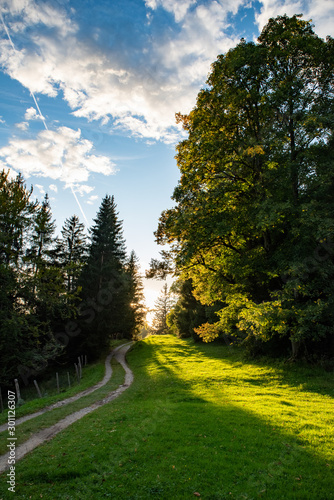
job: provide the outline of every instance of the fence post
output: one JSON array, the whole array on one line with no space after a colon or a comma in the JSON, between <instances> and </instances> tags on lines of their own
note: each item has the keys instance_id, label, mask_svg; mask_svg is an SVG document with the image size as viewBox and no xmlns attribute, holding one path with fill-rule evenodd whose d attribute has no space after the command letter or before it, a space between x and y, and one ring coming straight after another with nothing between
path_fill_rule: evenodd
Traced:
<instances>
[{"instance_id":1,"label":"fence post","mask_svg":"<svg viewBox=\"0 0 334 500\"><path fill-rule=\"evenodd\" d=\"M60 391L59 386L59 381L58 372L56 372L56 376L57 390L58 395Z\"/></svg>"},{"instance_id":2,"label":"fence post","mask_svg":"<svg viewBox=\"0 0 334 500\"><path fill-rule=\"evenodd\" d=\"M78 357L78 362L79 372L80 380L82 377L82 368L81 361L80 357Z\"/></svg>"},{"instance_id":3,"label":"fence post","mask_svg":"<svg viewBox=\"0 0 334 500\"><path fill-rule=\"evenodd\" d=\"M34 381L33 381L37 391L39 398L42 398L42 395L37 382L35 379Z\"/></svg>"},{"instance_id":4,"label":"fence post","mask_svg":"<svg viewBox=\"0 0 334 500\"><path fill-rule=\"evenodd\" d=\"M67 374L69 388L71 388L70 375L68 371Z\"/></svg>"},{"instance_id":5,"label":"fence post","mask_svg":"<svg viewBox=\"0 0 334 500\"><path fill-rule=\"evenodd\" d=\"M75 368L78 381L78 383L80 383L80 379L79 375L78 366L77 367L76 363L74 363Z\"/></svg>"},{"instance_id":6,"label":"fence post","mask_svg":"<svg viewBox=\"0 0 334 500\"><path fill-rule=\"evenodd\" d=\"M1 413L3 413L3 409L4 409L3 405L3 401L2 397L1 386L0 388L0 401Z\"/></svg>"},{"instance_id":7,"label":"fence post","mask_svg":"<svg viewBox=\"0 0 334 500\"><path fill-rule=\"evenodd\" d=\"M20 390L19 386L18 379L14 379L15 386L16 390L17 400L19 402L21 401L21 397Z\"/></svg>"}]
</instances>

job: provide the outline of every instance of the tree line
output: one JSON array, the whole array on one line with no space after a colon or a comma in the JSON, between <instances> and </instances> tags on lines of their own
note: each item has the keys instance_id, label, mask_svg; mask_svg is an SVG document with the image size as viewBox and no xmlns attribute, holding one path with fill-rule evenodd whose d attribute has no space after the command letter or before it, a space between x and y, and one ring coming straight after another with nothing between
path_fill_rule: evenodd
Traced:
<instances>
[{"instance_id":1,"label":"tree line","mask_svg":"<svg viewBox=\"0 0 334 500\"><path fill-rule=\"evenodd\" d=\"M0 384L8 384L20 374L25 380L41 371L52 361L66 363L80 354L87 353L91 360L102 354L112 338L136 338L144 320L145 312L142 283L137 258L133 251L127 256L121 221L113 197L106 195L102 201L93 225L87 232L77 216L73 215L65 220L60 235L56 237L56 225L53 219L48 196L41 202L32 199L33 188L28 189L22 176L11 178L8 172L2 170L0 177Z\"/></svg>"},{"instance_id":2,"label":"tree line","mask_svg":"<svg viewBox=\"0 0 334 500\"><path fill-rule=\"evenodd\" d=\"M214 62L205 88L198 94L196 106L188 115L177 114L177 118L187 133L187 138L178 144L176 157L181 176L173 195L175 207L162 213L156 233L157 242L169 246L161 261L153 260L148 275L164 277L169 271L176 274L179 299L168 318L170 329L181 336L190 336L207 342L220 337L246 344L251 353L264 352L334 356L334 142L333 138L334 108L334 40L330 36L323 40L314 33L311 23L297 15L290 17L284 15L268 21L256 43L242 41Z\"/></svg>"}]
</instances>

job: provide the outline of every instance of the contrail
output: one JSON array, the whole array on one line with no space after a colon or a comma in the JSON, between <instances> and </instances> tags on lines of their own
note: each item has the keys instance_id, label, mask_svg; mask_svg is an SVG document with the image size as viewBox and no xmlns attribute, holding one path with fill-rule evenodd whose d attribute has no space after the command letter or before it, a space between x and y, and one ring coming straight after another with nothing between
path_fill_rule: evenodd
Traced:
<instances>
[{"instance_id":1,"label":"contrail","mask_svg":"<svg viewBox=\"0 0 334 500\"><path fill-rule=\"evenodd\" d=\"M17 51L11 37L8 29L4 21L1 11L0 10L0 15L2 23L3 26L5 30L9 41L11 45L14 52L16 53ZM44 124L44 125L47 131L48 129L48 128L46 124L45 119L41 112L38 104L34 94L31 90L30 93L34 101L39 115Z\"/></svg>"},{"instance_id":2,"label":"contrail","mask_svg":"<svg viewBox=\"0 0 334 500\"><path fill-rule=\"evenodd\" d=\"M47 131L49 130L44 117L41 111L33 91L29 91L33 99L39 115L43 123L45 128ZM1 10L0 12L0 16L2 24L7 35L9 41L14 52L16 53L17 51L11 37L8 29L4 21ZM71 183L69 186L78 206L87 224L87 226L89 226L89 222L84 212ZM64 166L62 160L60 160L60 163L62 171L64 172Z\"/></svg>"},{"instance_id":3,"label":"contrail","mask_svg":"<svg viewBox=\"0 0 334 500\"><path fill-rule=\"evenodd\" d=\"M44 116L42 114L36 99L34 94L31 90L30 93L34 101L40 117L43 122L45 129L48 130L48 129Z\"/></svg>"},{"instance_id":4,"label":"contrail","mask_svg":"<svg viewBox=\"0 0 334 500\"><path fill-rule=\"evenodd\" d=\"M82 214L87 224L87 226L89 226L89 222L83 210L81 205L73 188L72 184L70 184L70 188L73 195Z\"/></svg>"},{"instance_id":5,"label":"contrail","mask_svg":"<svg viewBox=\"0 0 334 500\"><path fill-rule=\"evenodd\" d=\"M10 43L14 51L16 51L15 47L13 43L8 30L6 25L5 25L1 11L0 10L0 15L3 26L5 30Z\"/></svg>"}]
</instances>

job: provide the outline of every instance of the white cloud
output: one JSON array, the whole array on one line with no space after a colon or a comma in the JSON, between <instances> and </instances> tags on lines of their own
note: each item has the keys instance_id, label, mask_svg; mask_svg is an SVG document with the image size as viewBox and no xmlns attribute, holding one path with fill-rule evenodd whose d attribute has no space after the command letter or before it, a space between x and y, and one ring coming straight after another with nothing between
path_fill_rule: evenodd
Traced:
<instances>
[{"instance_id":1,"label":"white cloud","mask_svg":"<svg viewBox=\"0 0 334 500\"><path fill-rule=\"evenodd\" d=\"M10 29L16 32L22 31L26 26L33 25L42 24L50 28L59 30L60 35L64 36L75 31L77 26L69 19L65 10L61 8L61 4L57 2L57 6L56 7L47 2L36 2L32 0L0 0L0 6L3 14L10 13L13 18L9 24ZM19 16L19 18L15 20L15 16Z\"/></svg>"},{"instance_id":2,"label":"white cloud","mask_svg":"<svg viewBox=\"0 0 334 500\"><path fill-rule=\"evenodd\" d=\"M90 196L86 203L92 205L93 205L95 201L97 201L99 197L97 195L93 195L91 196Z\"/></svg>"},{"instance_id":3,"label":"white cloud","mask_svg":"<svg viewBox=\"0 0 334 500\"><path fill-rule=\"evenodd\" d=\"M4 36L0 41L0 63L9 75L20 82L31 91L54 97L58 95L63 97L76 117L100 121L105 125L112 119L111 126L143 138L175 142L180 136L180 129L175 124L175 112L187 113L193 108L199 89L204 85L212 63L219 53L223 53L238 43L240 37L226 34L231 27L230 15L236 15L240 7L249 4L247 0L145 0L150 21L146 32L139 32L138 43L133 43L136 33L127 33L127 25L118 26L112 17L104 24L99 25L92 36L86 36L85 27L73 22L74 12L65 10L65 6L41 2L37 5L33 0L1 0L6 20L20 42L19 34L24 37L14 51L8 40ZM334 14L333 0L262 0L261 10L256 19L260 28L265 24L270 16L303 12L306 18L311 17L316 24L316 31L323 36L331 33ZM159 31L154 31L154 18L159 15L159 8L173 14L177 26L168 25ZM27 120L37 118L36 110L29 108Z\"/></svg>"},{"instance_id":4,"label":"white cloud","mask_svg":"<svg viewBox=\"0 0 334 500\"><path fill-rule=\"evenodd\" d=\"M80 196L85 196L83 195L88 194L95 189L94 188L94 187L88 185L78 184L74 184L73 187L74 191L80 194Z\"/></svg>"},{"instance_id":5,"label":"white cloud","mask_svg":"<svg viewBox=\"0 0 334 500\"><path fill-rule=\"evenodd\" d=\"M196 3L196 0L146 0L145 3L147 7L155 11L159 5L165 10L173 14L177 23L183 20L188 11L190 7Z\"/></svg>"},{"instance_id":6,"label":"white cloud","mask_svg":"<svg viewBox=\"0 0 334 500\"><path fill-rule=\"evenodd\" d=\"M2 116L0 116L0 122L1 124L5 124L6 123Z\"/></svg>"},{"instance_id":7,"label":"white cloud","mask_svg":"<svg viewBox=\"0 0 334 500\"><path fill-rule=\"evenodd\" d=\"M96 172L108 175L115 173L115 166L107 157L93 154L93 143L81 137L81 131L71 129L67 127L61 127L54 131L48 130L44 130L40 132L35 139L23 139L15 138L11 139L8 145L0 149L0 157L6 168L13 168L17 171L20 171L26 178L32 175L37 175L65 182L67 186L77 183L87 182L91 172Z\"/></svg>"},{"instance_id":8,"label":"white cloud","mask_svg":"<svg viewBox=\"0 0 334 500\"><path fill-rule=\"evenodd\" d=\"M0 40L0 62L11 77L19 81L32 92L55 96L62 92L64 98L72 109L75 116L107 123L110 117L117 121L115 125L137 136L170 142L177 140L181 129L175 125L175 112L189 112L194 105L198 91L205 81L212 62L218 54L235 44L236 40L226 37L223 32L227 24L226 20L229 12L235 12L245 0L211 0L202 5L196 0L146 0L146 6L154 11L158 6L173 14L181 29L173 31L167 26L166 31L154 36L147 35L139 46L127 48L130 39L113 46L107 43L99 45L95 40L102 36L109 37L110 27L100 28L99 37L80 37L80 29L69 17L65 18L64 10L60 9L59 20L53 20L54 7L47 9L45 4L41 12L37 12L32 0L15 0L11 7L12 14L26 26L33 26L33 37L26 31L29 42L14 52L7 39ZM40 28L41 23L56 29L50 31ZM31 109L28 120L37 116ZM60 25L60 19L65 24L63 29ZM27 14L23 21L22 14Z\"/></svg>"},{"instance_id":9,"label":"white cloud","mask_svg":"<svg viewBox=\"0 0 334 500\"><path fill-rule=\"evenodd\" d=\"M17 123L15 126L19 129L23 131L24 131L28 130L29 126L29 123L27 122L19 122L21 123Z\"/></svg>"},{"instance_id":10,"label":"white cloud","mask_svg":"<svg viewBox=\"0 0 334 500\"><path fill-rule=\"evenodd\" d=\"M39 190L40 194L45 195L45 190L43 186L39 184L36 184L35 182L34 187L35 187Z\"/></svg>"},{"instance_id":11,"label":"white cloud","mask_svg":"<svg viewBox=\"0 0 334 500\"><path fill-rule=\"evenodd\" d=\"M29 121L34 120L45 120L45 118L37 112L35 108L33 107L31 107L27 109L25 113L25 120Z\"/></svg>"},{"instance_id":12,"label":"white cloud","mask_svg":"<svg viewBox=\"0 0 334 500\"><path fill-rule=\"evenodd\" d=\"M49 187L50 190L56 193L58 192L58 190L57 185L53 184L50 184Z\"/></svg>"},{"instance_id":13,"label":"white cloud","mask_svg":"<svg viewBox=\"0 0 334 500\"><path fill-rule=\"evenodd\" d=\"M225 35L224 31L228 26L227 17L229 12L233 11L237 12L238 8L244 3L243 0L237 0L229 5L229 2L220 2L214 1L204 5L199 5L188 15L184 21L182 30L177 37L170 39L167 43L160 47L158 52L160 58L163 62L164 66L173 71L179 78L179 83L192 81L202 85L210 69L210 65L216 58L218 54L224 52L239 42L239 38L230 38Z\"/></svg>"}]
</instances>

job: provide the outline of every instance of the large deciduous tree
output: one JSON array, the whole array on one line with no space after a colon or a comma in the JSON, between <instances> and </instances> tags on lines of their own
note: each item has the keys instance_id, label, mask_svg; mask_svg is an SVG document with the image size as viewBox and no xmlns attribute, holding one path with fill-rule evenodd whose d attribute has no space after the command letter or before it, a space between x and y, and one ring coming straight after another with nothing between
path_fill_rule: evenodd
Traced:
<instances>
[{"instance_id":1,"label":"large deciduous tree","mask_svg":"<svg viewBox=\"0 0 334 500\"><path fill-rule=\"evenodd\" d=\"M268 340L277 334L291 340L294 347L304 341L333 338L334 254L332 239L334 227L333 172L333 93L334 39L321 40L313 31L310 23L298 17L278 16L265 26L256 44L243 40L233 49L217 58L205 88L199 93L196 106L188 116L177 115L189 137L177 146L177 161L182 176L174 192L175 208L163 212L156 235L159 243L170 243L177 271L185 278L192 278L195 296L204 304L225 303L218 313L219 319L215 325L206 324L196 330L207 341L224 332L255 339Z\"/></svg>"}]
</instances>

